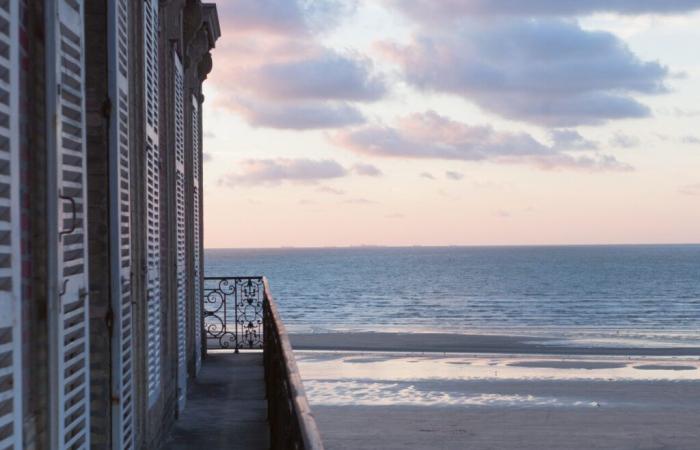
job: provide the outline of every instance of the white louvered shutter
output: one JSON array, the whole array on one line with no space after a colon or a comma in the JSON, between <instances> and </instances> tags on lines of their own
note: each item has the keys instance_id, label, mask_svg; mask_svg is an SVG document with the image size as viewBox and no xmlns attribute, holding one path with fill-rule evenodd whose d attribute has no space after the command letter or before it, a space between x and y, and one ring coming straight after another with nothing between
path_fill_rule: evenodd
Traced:
<instances>
[{"instance_id":1,"label":"white louvered shutter","mask_svg":"<svg viewBox=\"0 0 700 450\"><path fill-rule=\"evenodd\" d=\"M192 140L193 182L193 253L192 258L194 281L193 279L194 303L194 326L195 356L196 372L198 373L201 366L202 324L202 290L201 249L202 240L201 223L200 177L201 153L200 123L199 104L197 97L194 94L192 97Z\"/></svg>"},{"instance_id":2,"label":"white louvered shutter","mask_svg":"<svg viewBox=\"0 0 700 450\"><path fill-rule=\"evenodd\" d=\"M187 391L186 330L187 326L186 305L187 269L186 243L185 168L185 141L184 100L184 76L182 64L177 53L173 50L174 70L175 149L176 215L177 286L178 345L178 394L180 411L184 409Z\"/></svg>"},{"instance_id":3,"label":"white louvered shutter","mask_svg":"<svg viewBox=\"0 0 700 450\"><path fill-rule=\"evenodd\" d=\"M58 226L52 232L58 234L57 251L55 265L55 284L50 297L52 313L53 347L52 389L54 406L58 410L51 413L54 421L52 429L52 447L60 449L81 449L90 447L90 389L89 334L87 236L87 203L84 86L83 0L59 0L47 3L52 13L49 17L49 39L52 64L48 66L49 90L48 94L49 108L53 111L54 129L50 131L50 151L54 162L56 189L50 188L49 193L57 192L57 198L50 199L54 215L52 219Z\"/></svg>"},{"instance_id":4,"label":"white louvered shutter","mask_svg":"<svg viewBox=\"0 0 700 450\"><path fill-rule=\"evenodd\" d=\"M148 339L147 362L147 385L149 405L152 405L159 396L161 383L161 306L160 263L161 252L160 243L160 165L159 142L159 69L158 46L158 0L146 0L144 4L144 29L145 115L146 121L145 125L146 191L147 221L146 229L147 241L146 267L147 271L147 335Z\"/></svg>"},{"instance_id":5,"label":"white louvered shutter","mask_svg":"<svg viewBox=\"0 0 700 450\"><path fill-rule=\"evenodd\" d=\"M0 2L0 449L22 449L22 384L21 371L22 365L21 338L21 282L19 184L19 38L19 8L17 0Z\"/></svg>"},{"instance_id":6,"label":"white louvered shutter","mask_svg":"<svg viewBox=\"0 0 700 450\"><path fill-rule=\"evenodd\" d=\"M112 349L112 447L116 450L128 450L134 447L133 356L131 272L131 233L129 107L129 39L128 31L129 19L128 0L109 1L108 45L109 49L109 93L112 107L110 121L110 223L112 312L113 318Z\"/></svg>"}]
</instances>

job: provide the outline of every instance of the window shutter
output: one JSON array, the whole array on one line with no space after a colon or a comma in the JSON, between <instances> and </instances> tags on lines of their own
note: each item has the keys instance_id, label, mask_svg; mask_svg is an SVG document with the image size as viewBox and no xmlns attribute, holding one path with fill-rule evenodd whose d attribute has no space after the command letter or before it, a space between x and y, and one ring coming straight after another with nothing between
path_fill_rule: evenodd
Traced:
<instances>
[{"instance_id":1,"label":"window shutter","mask_svg":"<svg viewBox=\"0 0 700 450\"><path fill-rule=\"evenodd\" d=\"M161 298L160 275L160 166L159 143L159 103L158 12L158 0L147 0L144 4L144 30L145 116L146 122L145 126L146 190L147 222L146 232L147 236L147 309L148 319L147 334L148 338L147 365L147 382L149 405L153 404L160 394L161 366Z\"/></svg>"},{"instance_id":2,"label":"window shutter","mask_svg":"<svg viewBox=\"0 0 700 450\"><path fill-rule=\"evenodd\" d=\"M129 39L128 35L129 13L127 0L109 1L109 85L112 108L110 119L110 223L112 310L113 314L112 355L112 445L115 450L126 450L134 447L133 413L133 360L131 277L131 220L130 165L129 104Z\"/></svg>"},{"instance_id":3,"label":"window shutter","mask_svg":"<svg viewBox=\"0 0 700 450\"><path fill-rule=\"evenodd\" d=\"M192 97L192 145L193 179L193 253L192 257L194 278L193 282L194 290L194 324L195 356L196 372L198 373L201 366L202 313L201 312L203 299L202 292L201 251L201 218L200 181L201 148L199 102L197 98L194 94Z\"/></svg>"},{"instance_id":4,"label":"window shutter","mask_svg":"<svg viewBox=\"0 0 700 450\"><path fill-rule=\"evenodd\" d=\"M89 329L87 262L87 202L85 130L84 81L83 0L59 0L46 3L49 9L47 50L49 54L47 99L53 126L50 130L49 147L57 190L50 188L49 193L57 192L57 197L50 199L52 213L49 221L57 226L51 232L58 238L57 245L50 245L50 251L56 252L52 262L52 290L50 298L52 337L52 402L53 406L52 447L60 449L90 448Z\"/></svg>"},{"instance_id":5,"label":"window shutter","mask_svg":"<svg viewBox=\"0 0 700 450\"><path fill-rule=\"evenodd\" d=\"M22 365L21 338L21 275L19 201L19 18L19 2L15 1L0 2L0 49L0 131L0 352L0 448L22 449L22 384L21 371Z\"/></svg>"},{"instance_id":6,"label":"window shutter","mask_svg":"<svg viewBox=\"0 0 700 450\"><path fill-rule=\"evenodd\" d=\"M184 77L182 64L177 53L173 50L174 71L175 146L176 218L177 280L177 305L178 327L178 393L180 410L184 409L186 399L187 387L186 331L187 326L186 307L187 268L186 263L187 259L186 252L185 183L185 135L184 112Z\"/></svg>"}]
</instances>

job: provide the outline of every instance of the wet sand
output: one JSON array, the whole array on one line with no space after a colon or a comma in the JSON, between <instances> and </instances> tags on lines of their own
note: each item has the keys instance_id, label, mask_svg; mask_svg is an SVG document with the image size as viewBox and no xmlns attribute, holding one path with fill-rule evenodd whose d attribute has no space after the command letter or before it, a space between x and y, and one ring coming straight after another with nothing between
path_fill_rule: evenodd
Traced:
<instances>
[{"instance_id":1,"label":"wet sand","mask_svg":"<svg viewBox=\"0 0 700 450\"><path fill-rule=\"evenodd\" d=\"M700 356L700 346L677 347L661 346L617 346L612 341L610 345L586 345L585 343L574 345L563 344L561 338L534 336L471 335L429 333L343 333L294 333L290 335L293 348L297 350L388 351L406 352L470 353L525 354L562 355L651 356Z\"/></svg>"},{"instance_id":2,"label":"wet sand","mask_svg":"<svg viewBox=\"0 0 700 450\"><path fill-rule=\"evenodd\" d=\"M561 339L525 336L368 333L293 334L292 340L310 401L328 449L552 449L608 449L612 450L653 449L698 450L700 444L700 347L682 347L593 345L564 346Z\"/></svg>"},{"instance_id":3,"label":"wet sand","mask_svg":"<svg viewBox=\"0 0 700 450\"><path fill-rule=\"evenodd\" d=\"M614 408L608 409L540 408L520 408L504 407L470 408L390 406L313 406L314 411L328 450L353 449L411 450L425 449L522 450L526 449L543 450L605 449L610 450L656 450L660 449L693 450L700 448L700 408L677 410Z\"/></svg>"},{"instance_id":4,"label":"wet sand","mask_svg":"<svg viewBox=\"0 0 700 450\"><path fill-rule=\"evenodd\" d=\"M512 367L539 368L562 369L586 369L590 370L599 369L612 369L625 367L625 364L621 363L612 363L596 361L522 361L510 363L507 365Z\"/></svg>"},{"instance_id":5,"label":"wet sand","mask_svg":"<svg viewBox=\"0 0 700 450\"><path fill-rule=\"evenodd\" d=\"M695 380L673 381L673 370L659 370L658 376L668 378L660 380L608 380L596 378L596 373L606 369L558 369L563 370L591 370L591 379L485 379L463 380L441 378L425 379L421 372L416 380L376 380L383 376L361 379L354 378L304 381L327 449L398 449L419 450L423 449L582 450L592 449L631 450L657 449L698 450L700 441L700 373L697 362L693 369L697 373ZM306 370L302 361L302 374Z\"/></svg>"}]
</instances>

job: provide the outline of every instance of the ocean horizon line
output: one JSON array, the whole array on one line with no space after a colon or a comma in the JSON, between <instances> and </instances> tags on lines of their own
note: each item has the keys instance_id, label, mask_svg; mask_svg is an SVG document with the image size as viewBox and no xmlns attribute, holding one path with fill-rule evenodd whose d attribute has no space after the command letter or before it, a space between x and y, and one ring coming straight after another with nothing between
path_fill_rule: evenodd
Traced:
<instances>
[{"instance_id":1,"label":"ocean horizon line","mask_svg":"<svg viewBox=\"0 0 700 450\"><path fill-rule=\"evenodd\" d=\"M217 250L341 250L345 249L349 250L354 249L415 249L419 248L428 249L434 249L505 248L593 248L600 247L604 248L617 247L687 247L700 246L700 242L694 243L610 243L588 244L461 244L439 245L423 245L419 244L407 245L381 245L377 244L351 245L323 246L276 246L264 247L266 246L252 247L245 246L239 247L204 247L204 251Z\"/></svg>"}]
</instances>

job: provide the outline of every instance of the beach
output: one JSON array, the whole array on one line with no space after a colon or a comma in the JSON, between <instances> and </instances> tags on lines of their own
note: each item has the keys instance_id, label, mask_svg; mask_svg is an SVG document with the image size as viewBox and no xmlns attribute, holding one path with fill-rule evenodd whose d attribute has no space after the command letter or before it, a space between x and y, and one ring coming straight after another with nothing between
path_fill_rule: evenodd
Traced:
<instances>
[{"instance_id":1,"label":"beach","mask_svg":"<svg viewBox=\"0 0 700 450\"><path fill-rule=\"evenodd\" d=\"M596 342L590 345L543 336L471 335L453 335L442 333L324 333L291 335L309 399L328 449L659 449L698 449L700 433L700 349L692 346L675 346L669 343L649 341Z\"/></svg>"},{"instance_id":2,"label":"beach","mask_svg":"<svg viewBox=\"0 0 700 450\"><path fill-rule=\"evenodd\" d=\"M207 251L207 274L227 275L236 267L267 276L285 322L311 406L328 449L582 449L650 449L699 450L700 441L700 246L695 245L663 246L606 246L292 249Z\"/></svg>"}]
</instances>

